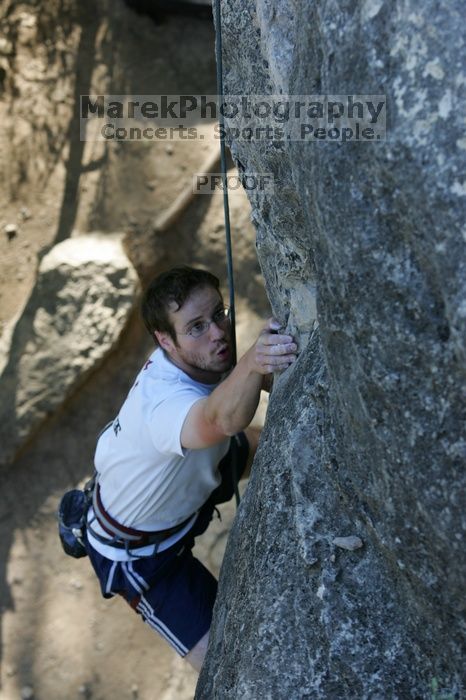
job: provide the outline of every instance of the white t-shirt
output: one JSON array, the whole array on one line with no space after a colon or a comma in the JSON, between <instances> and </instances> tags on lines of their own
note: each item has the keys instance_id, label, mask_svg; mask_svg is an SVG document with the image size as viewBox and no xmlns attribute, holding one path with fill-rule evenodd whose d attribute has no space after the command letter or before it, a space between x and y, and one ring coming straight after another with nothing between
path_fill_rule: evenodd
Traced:
<instances>
[{"instance_id":1,"label":"white t-shirt","mask_svg":"<svg viewBox=\"0 0 466 700\"><path fill-rule=\"evenodd\" d=\"M99 476L102 502L106 510L122 525L148 531L168 529L184 521L201 507L221 481L217 465L229 449L230 438L208 448L195 450L182 448L180 440L181 430L186 416L193 404L209 395L217 385L197 383L169 360L161 349L157 349L152 354L137 377L117 417L98 440L95 456L95 466ZM128 556L125 551L101 544L89 533L90 542L101 553L114 560L126 560ZM182 537L194 521L194 517L188 525L159 546L161 552ZM139 556L150 553L155 549L151 546L136 550ZM100 535L106 536L95 521L92 526Z\"/></svg>"}]
</instances>

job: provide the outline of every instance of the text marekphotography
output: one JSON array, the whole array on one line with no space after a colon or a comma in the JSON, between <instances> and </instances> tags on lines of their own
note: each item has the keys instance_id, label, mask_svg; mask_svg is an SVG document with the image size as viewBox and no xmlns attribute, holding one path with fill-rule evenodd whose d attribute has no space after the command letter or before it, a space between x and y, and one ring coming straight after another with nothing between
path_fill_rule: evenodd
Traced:
<instances>
[{"instance_id":1,"label":"text marekphotography","mask_svg":"<svg viewBox=\"0 0 466 700\"><path fill-rule=\"evenodd\" d=\"M383 141L386 137L387 100L385 95L266 95L231 95L221 98L215 95L81 95L80 108L80 140L101 141L190 141L224 137L228 140L251 141L349 142L360 141L366 142Z\"/></svg>"}]
</instances>

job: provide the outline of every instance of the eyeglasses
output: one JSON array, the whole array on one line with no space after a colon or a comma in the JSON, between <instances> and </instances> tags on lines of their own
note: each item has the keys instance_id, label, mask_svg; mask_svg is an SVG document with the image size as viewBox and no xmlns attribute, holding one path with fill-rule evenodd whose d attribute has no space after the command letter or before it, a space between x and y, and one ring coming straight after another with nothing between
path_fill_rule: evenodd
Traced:
<instances>
[{"instance_id":1,"label":"eyeglasses","mask_svg":"<svg viewBox=\"0 0 466 700\"><path fill-rule=\"evenodd\" d=\"M185 333L176 333L179 335L189 335L194 338L198 338L205 334L213 323L222 328L230 322L230 311L229 307L223 307L215 312L210 320L195 322L189 330Z\"/></svg>"}]
</instances>

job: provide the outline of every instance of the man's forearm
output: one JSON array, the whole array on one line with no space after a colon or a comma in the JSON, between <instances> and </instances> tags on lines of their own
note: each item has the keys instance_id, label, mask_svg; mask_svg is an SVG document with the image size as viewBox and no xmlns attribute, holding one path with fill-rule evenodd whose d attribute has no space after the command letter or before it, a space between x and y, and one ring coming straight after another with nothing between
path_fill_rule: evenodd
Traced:
<instances>
[{"instance_id":1,"label":"man's forearm","mask_svg":"<svg viewBox=\"0 0 466 700\"><path fill-rule=\"evenodd\" d=\"M239 361L228 377L213 391L206 401L205 406L205 416L208 421L214 423L226 435L233 435L247 427L253 418L259 401L263 380L263 375L253 369L253 363L251 359L251 348Z\"/></svg>"}]
</instances>

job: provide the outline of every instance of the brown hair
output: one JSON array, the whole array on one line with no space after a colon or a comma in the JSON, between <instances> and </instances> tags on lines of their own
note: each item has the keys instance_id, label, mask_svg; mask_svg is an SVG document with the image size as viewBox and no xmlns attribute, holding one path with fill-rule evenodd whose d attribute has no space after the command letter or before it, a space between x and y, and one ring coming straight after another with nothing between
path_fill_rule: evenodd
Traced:
<instances>
[{"instance_id":1,"label":"brown hair","mask_svg":"<svg viewBox=\"0 0 466 700\"><path fill-rule=\"evenodd\" d=\"M168 315L169 305L174 302L181 308L188 297L195 288L209 286L219 291L220 283L216 276L207 271L186 266L178 266L158 275L150 284L144 294L141 306L141 312L146 327L156 344L159 345L153 331L167 332L176 344L176 334Z\"/></svg>"}]
</instances>

